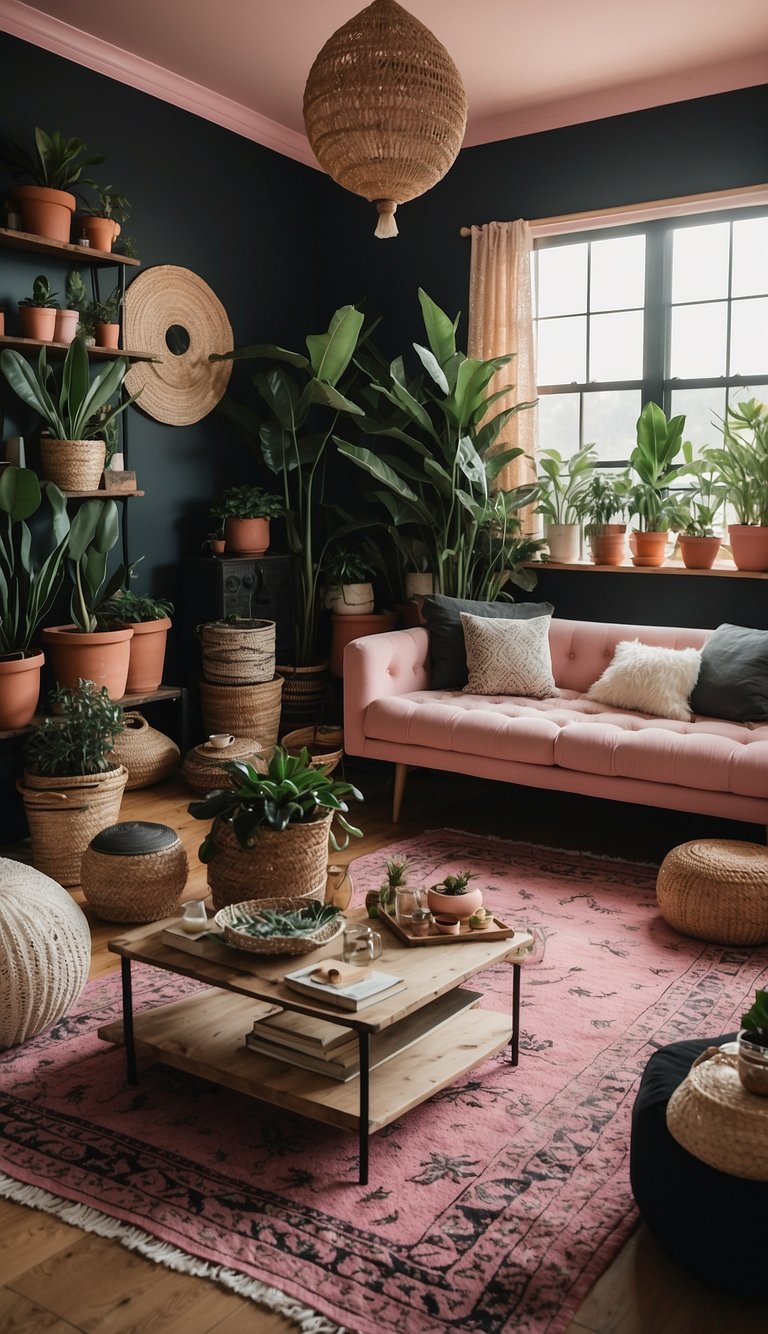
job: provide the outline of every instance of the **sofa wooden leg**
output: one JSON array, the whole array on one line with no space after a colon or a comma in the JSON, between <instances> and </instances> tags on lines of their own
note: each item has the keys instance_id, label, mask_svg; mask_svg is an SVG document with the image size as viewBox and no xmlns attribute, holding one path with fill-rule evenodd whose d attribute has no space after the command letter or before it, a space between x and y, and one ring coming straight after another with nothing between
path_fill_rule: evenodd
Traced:
<instances>
[{"instance_id":1,"label":"sofa wooden leg","mask_svg":"<svg viewBox=\"0 0 768 1334\"><path fill-rule=\"evenodd\" d=\"M396 763L395 768L393 800L392 819L393 823L397 823L399 820L402 801L404 793L408 769L407 765L400 763Z\"/></svg>"}]
</instances>

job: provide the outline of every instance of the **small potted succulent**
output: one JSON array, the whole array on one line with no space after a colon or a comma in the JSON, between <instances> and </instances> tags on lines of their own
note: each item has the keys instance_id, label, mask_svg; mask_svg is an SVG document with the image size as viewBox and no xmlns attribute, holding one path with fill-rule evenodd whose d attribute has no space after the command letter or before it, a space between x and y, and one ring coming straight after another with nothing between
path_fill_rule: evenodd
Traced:
<instances>
[{"instance_id":1,"label":"small potted succulent","mask_svg":"<svg viewBox=\"0 0 768 1334\"><path fill-rule=\"evenodd\" d=\"M21 324L22 336L40 342L53 342L59 305L56 292L52 292L47 275L41 274L34 279L32 295L19 301L18 305Z\"/></svg>"},{"instance_id":2,"label":"small potted succulent","mask_svg":"<svg viewBox=\"0 0 768 1334\"><path fill-rule=\"evenodd\" d=\"M468 919L481 908L483 896L481 889L469 887L469 880L477 878L476 873L466 870L453 874L446 875L442 880L429 888L427 894L428 907L436 917L447 915L455 917L461 920Z\"/></svg>"},{"instance_id":3,"label":"small potted succulent","mask_svg":"<svg viewBox=\"0 0 768 1334\"><path fill-rule=\"evenodd\" d=\"M96 346L113 350L117 350L119 346L120 332L120 326L119 313L123 298L122 294L116 288L104 301L91 304L88 308L88 318L94 329Z\"/></svg>"},{"instance_id":4,"label":"small potted succulent","mask_svg":"<svg viewBox=\"0 0 768 1334\"><path fill-rule=\"evenodd\" d=\"M128 220L129 201L114 191L111 185L103 188L97 187L97 202L82 209L78 229L81 236L87 239L91 248L108 253L112 251L113 244L121 232L120 223Z\"/></svg>"},{"instance_id":5,"label":"small potted succulent","mask_svg":"<svg viewBox=\"0 0 768 1334\"><path fill-rule=\"evenodd\" d=\"M742 1017L742 1027L739 1034L737 1064L739 1077L743 1087L750 1093L768 1097L768 990L757 989L753 1005Z\"/></svg>"},{"instance_id":6,"label":"small potted succulent","mask_svg":"<svg viewBox=\"0 0 768 1334\"><path fill-rule=\"evenodd\" d=\"M238 556L262 556L270 546L270 519L282 516L285 512L284 503L280 497L255 485L245 484L228 488L223 494L221 502L211 510L211 516L223 522L226 549Z\"/></svg>"}]
</instances>

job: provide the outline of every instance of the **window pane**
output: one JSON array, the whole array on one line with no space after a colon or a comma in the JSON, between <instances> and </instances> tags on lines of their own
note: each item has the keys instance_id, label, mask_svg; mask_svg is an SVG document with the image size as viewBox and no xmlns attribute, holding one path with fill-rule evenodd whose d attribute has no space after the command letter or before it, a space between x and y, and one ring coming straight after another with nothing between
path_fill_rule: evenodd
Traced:
<instances>
[{"instance_id":1,"label":"window pane","mask_svg":"<svg viewBox=\"0 0 768 1334\"><path fill-rule=\"evenodd\" d=\"M733 228L733 249L732 294L735 297L768 293L768 218L764 217L735 222Z\"/></svg>"},{"instance_id":2,"label":"window pane","mask_svg":"<svg viewBox=\"0 0 768 1334\"><path fill-rule=\"evenodd\" d=\"M643 371L643 315L642 310L593 316L590 321L590 347L589 380L598 382L641 379Z\"/></svg>"},{"instance_id":3,"label":"window pane","mask_svg":"<svg viewBox=\"0 0 768 1334\"><path fill-rule=\"evenodd\" d=\"M696 456L704 445L715 445L721 442L725 400L723 388L702 388L673 390L671 396L671 415L682 413L687 417L682 437L692 442Z\"/></svg>"},{"instance_id":4,"label":"window pane","mask_svg":"<svg viewBox=\"0 0 768 1334\"><path fill-rule=\"evenodd\" d=\"M565 457L570 457L579 447L579 425L580 393L541 395L536 410L538 417L538 448L555 448Z\"/></svg>"},{"instance_id":5,"label":"window pane","mask_svg":"<svg viewBox=\"0 0 768 1334\"><path fill-rule=\"evenodd\" d=\"M673 303L726 297L728 293L729 223L718 223L708 225L674 229L673 235L672 298Z\"/></svg>"},{"instance_id":6,"label":"window pane","mask_svg":"<svg viewBox=\"0 0 768 1334\"><path fill-rule=\"evenodd\" d=\"M730 375L768 374L768 298L755 298L736 301L732 304Z\"/></svg>"},{"instance_id":7,"label":"window pane","mask_svg":"<svg viewBox=\"0 0 768 1334\"><path fill-rule=\"evenodd\" d=\"M600 458L604 460L626 460L636 443L636 424L641 408L641 394L639 390L627 390L617 391L607 390L584 394L584 415L583 437L584 443L595 443Z\"/></svg>"},{"instance_id":8,"label":"window pane","mask_svg":"<svg viewBox=\"0 0 768 1334\"><path fill-rule=\"evenodd\" d=\"M645 275L645 236L640 235L592 242L590 285L590 310L595 311L616 310L642 307L644 303Z\"/></svg>"},{"instance_id":9,"label":"window pane","mask_svg":"<svg viewBox=\"0 0 768 1334\"><path fill-rule=\"evenodd\" d=\"M586 335L587 323L586 316L541 320L538 323L538 383L544 385L563 384L576 382L583 383L586 377Z\"/></svg>"},{"instance_id":10,"label":"window pane","mask_svg":"<svg viewBox=\"0 0 768 1334\"><path fill-rule=\"evenodd\" d=\"M681 307L672 310L671 350L669 374L671 378L705 378L726 375L726 302Z\"/></svg>"},{"instance_id":11,"label":"window pane","mask_svg":"<svg viewBox=\"0 0 768 1334\"><path fill-rule=\"evenodd\" d=\"M538 253L539 263L538 286L538 316L563 315L584 312L587 307L587 243L540 249Z\"/></svg>"}]
</instances>

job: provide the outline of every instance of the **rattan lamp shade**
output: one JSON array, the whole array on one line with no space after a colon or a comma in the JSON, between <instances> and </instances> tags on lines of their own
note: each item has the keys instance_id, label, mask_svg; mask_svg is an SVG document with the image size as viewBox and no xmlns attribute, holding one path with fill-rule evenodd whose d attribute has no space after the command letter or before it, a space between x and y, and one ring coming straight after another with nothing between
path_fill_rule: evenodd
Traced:
<instances>
[{"instance_id":1,"label":"rattan lamp shade","mask_svg":"<svg viewBox=\"0 0 768 1334\"><path fill-rule=\"evenodd\" d=\"M460 75L451 57L434 34L393 0L376 0L336 31L321 49L310 71L304 94L304 117L308 140L322 168L341 186L376 203L380 215L375 235L382 237L398 235L394 215L397 205L421 195L437 183L450 169L461 147L467 119L467 101Z\"/></svg>"}]
</instances>

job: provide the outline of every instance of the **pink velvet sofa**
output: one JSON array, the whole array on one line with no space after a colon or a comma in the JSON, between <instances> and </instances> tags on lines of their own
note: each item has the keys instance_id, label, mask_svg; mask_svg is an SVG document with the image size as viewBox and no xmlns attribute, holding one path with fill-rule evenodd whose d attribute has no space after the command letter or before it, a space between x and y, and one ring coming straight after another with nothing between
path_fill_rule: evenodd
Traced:
<instances>
[{"instance_id":1,"label":"pink velvet sofa","mask_svg":"<svg viewBox=\"0 0 768 1334\"><path fill-rule=\"evenodd\" d=\"M677 648L701 647L712 632L698 629L646 627L552 619L549 636L554 678L562 696L550 699L469 695L459 691L431 690L427 629L417 628L360 638L347 645L344 660L345 749L352 754L396 763L393 820L398 820L408 767L425 767L504 781L768 825L768 724L738 723L700 716L684 723L614 708L585 699L585 691L603 673L619 641L637 639L647 644Z\"/></svg>"}]
</instances>

